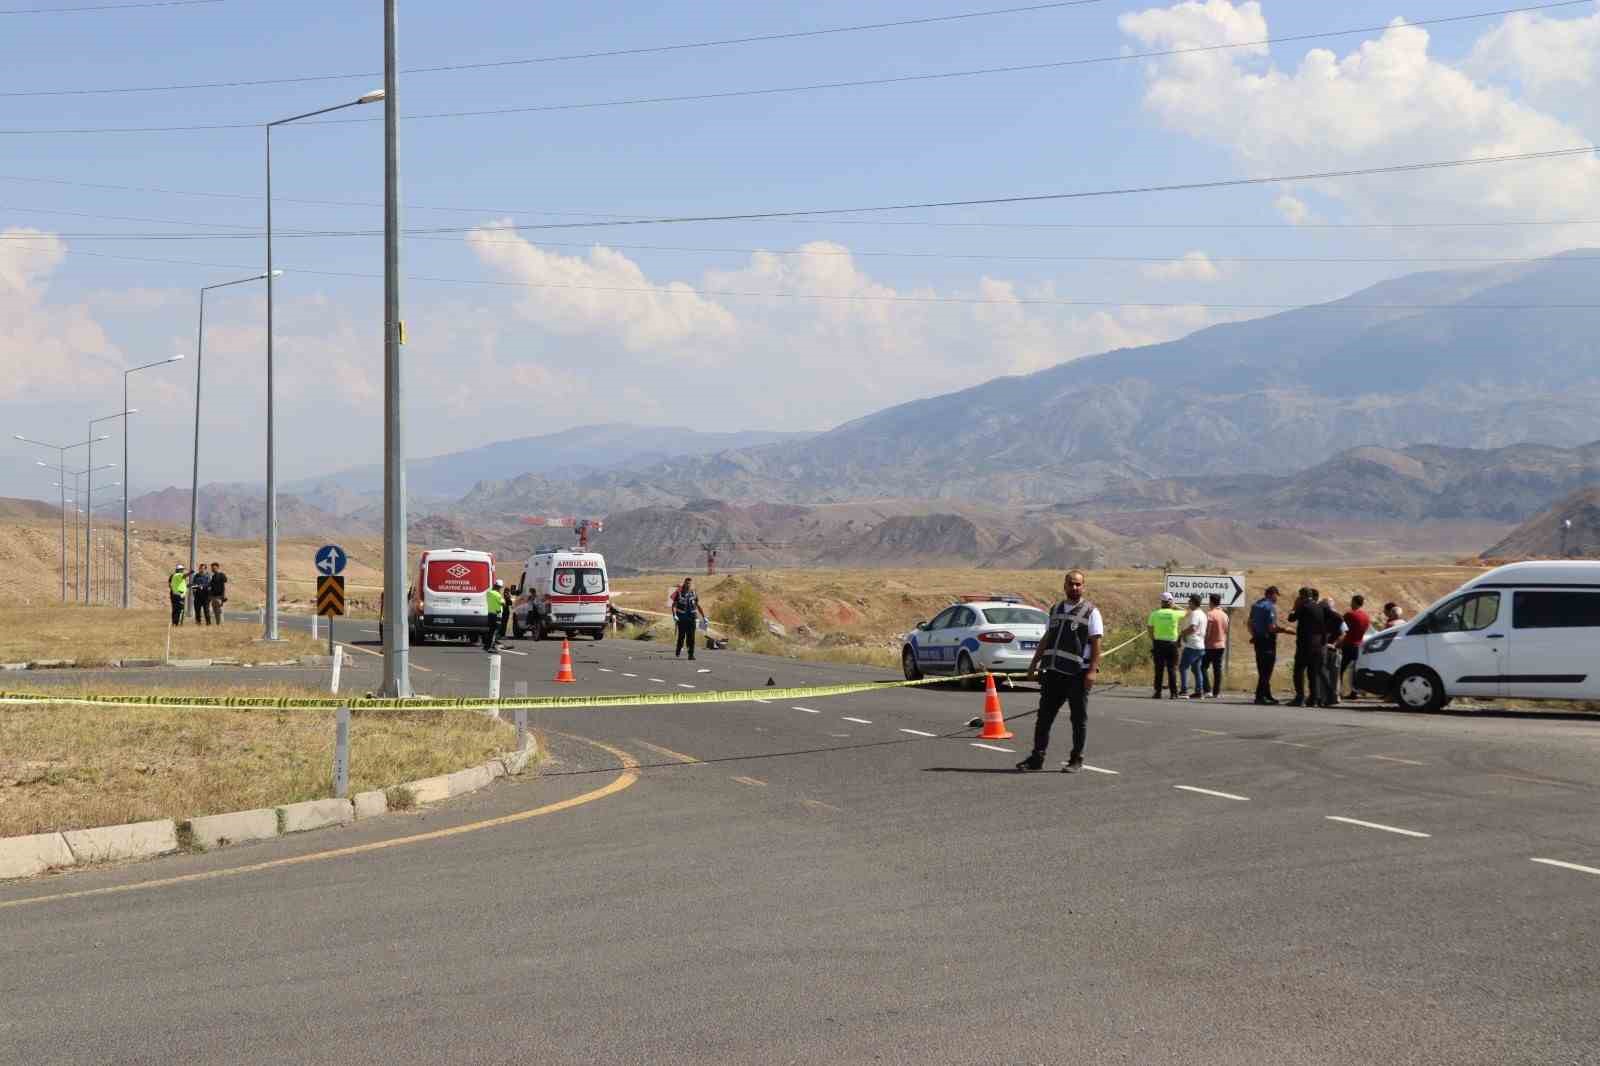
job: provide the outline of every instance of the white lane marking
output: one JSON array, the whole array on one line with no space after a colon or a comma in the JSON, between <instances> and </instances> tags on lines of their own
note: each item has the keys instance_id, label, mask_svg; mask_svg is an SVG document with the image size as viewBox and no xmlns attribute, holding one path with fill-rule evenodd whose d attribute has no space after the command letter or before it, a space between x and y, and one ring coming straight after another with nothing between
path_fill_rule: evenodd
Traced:
<instances>
[{"instance_id":1,"label":"white lane marking","mask_svg":"<svg viewBox=\"0 0 1600 1066\"><path fill-rule=\"evenodd\" d=\"M1416 838L1429 838L1430 834L1358 819L1339 816L1324 816L1329 820Z\"/></svg>"},{"instance_id":2,"label":"white lane marking","mask_svg":"<svg viewBox=\"0 0 1600 1066\"><path fill-rule=\"evenodd\" d=\"M842 720L858 724L874 724L869 720L847 716L841 716Z\"/></svg>"},{"instance_id":3,"label":"white lane marking","mask_svg":"<svg viewBox=\"0 0 1600 1066\"><path fill-rule=\"evenodd\" d=\"M526 656L530 653L508 649L500 649L500 653L521 656Z\"/></svg>"},{"instance_id":4,"label":"white lane marking","mask_svg":"<svg viewBox=\"0 0 1600 1066\"><path fill-rule=\"evenodd\" d=\"M1142 725L1155 725L1151 721L1127 717L1121 717L1117 720L1124 722Z\"/></svg>"},{"instance_id":5,"label":"white lane marking","mask_svg":"<svg viewBox=\"0 0 1600 1066\"><path fill-rule=\"evenodd\" d=\"M1538 863L1593 875L1600 876L1600 868L1591 867L1559 860L1544 858L1531 858L1530 861Z\"/></svg>"},{"instance_id":6,"label":"white lane marking","mask_svg":"<svg viewBox=\"0 0 1600 1066\"><path fill-rule=\"evenodd\" d=\"M1270 743L1286 746L1290 746L1298 748L1308 749L1313 747L1313 745L1284 740L1271 740Z\"/></svg>"},{"instance_id":7,"label":"white lane marking","mask_svg":"<svg viewBox=\"0 0 1600 1066\"><path fill-rule=\"evenodd\" d=\"M606 673L616 672L611 668L607 668L601 667L598 668L599 672L608 672Z\"/></svg>"},{"instance_id":8,"label":"white lane marking","mask_svg":"<svg viewBox=\"0 0 1600 1066\"><path fill-rule=\"evenodd\" d=\"M757 698L753 698L752 701L759 704L768 705L773 701Z\"/></svg>"},{"instance_id":9,"label":"white lane marking","mask_svg":"<svg viewBox=\"0 0 1600 1066\"><path fill-rule=\"evenodd\" d=\"M1098 773L1112 775L1120 775L1120 771L1096 766L1084 763L1082 767L1085 770Z\"/></svg>"},{"instance_id":10,"label":"white lane marking","mask_svg":"<svg viewBox=\"0 0 1600 1066\"><path fill-rule=\"evenodd\" d=\"M982 749L1005 753L1015 753L1015 749L1012 749L1004 747L977 742L972 742L971 746Z\"/></svg>"},{"instance_id":11,"label":"white lane marking","mask_svg":"<svg viewBox=\"0 0 1600 1066\"><path fill-rule=\"evenodd\" d=\"M1419 766L1428 765L1424 762L1397 757L1382 755L1370 755L1368 758L1408 765Z\"/></svg>"},{"instance_id":12,"label":"white lane marking","mask_svg":"<svg viewBox=\"0 0 1600 1066\"><path fill-rule=\"evenodd\" d=\"M639 675L632 673L623 672L622 676L629 678L637 678Z\"/></svg>"},{"instance_id":13,"label":"white lane marking","mask_svg":"<svg viewBox=\"0 0 1600 1066\"><path fill-rule=\"evenodd\" d=\"M705 674L711 672L711 668L698 668L696 672L700 674Z\"/></svg>"},{"instance_id":14,"label":"white lane marking","mask_svg":"<svg viewBox=\"0 0 1600 1066\"><path fill-rule=\"evenodd\" d=\"M1185 785L1174 785L1174 789L1237 801L1249 801L1249 797Z\"/></svg>"},{"instance_id":15,"label":"white lane marking","mask_svg":"<svg viewBox=\"0 0 1600 1066\"><path fill-rule=\"evenodd\" d=\"M678 683L678 687L688 689L693 689L697 687L693 684L683 683Z\"/></svg>"},{"instance_id":16,"label":"white lane marking","mask_svg":"<svg viewBox=\"0 0 1600 1066\"><path fill-rule=\"evenodd\" d=\"M909 734L923 737L932 738L937 737L937 734L914 729L902 728L898 731Z\"/></svg>"},{"instance_id":17,"label":"white lane marking","mask_svg":"<svg viewBox=\"0 0 1600 1066\"><path fill-rule=\"evenodd\" d=\"M1223 731L1219 731L1200 728L1191 728L1191 731L1206 735L1217 736L1228 736L1229 734Z\"/></svg>"},{"instance_id":18,"label":"white lane marking","mask_svg":"<svg viewBox=\"0 0 1600 1066\"><path fill-rule=\"evenodd\" d=\"M796 705L791 709L799 710L807 713L816 714L820 713L818 710L803 706ZM760 700L759 700L756 702L769 702Z\"/></svg>"},{"instance_id":19,"label":"white lane marking","mask_svg":"<svg viewBox=\"0 0 1600 1066\"><path fill-rule=\"evenodd\" d=\"M665 679L653 677L646 679L652 682L657 683L665 684L666 683Z\"/></svg>"}]
</instances>

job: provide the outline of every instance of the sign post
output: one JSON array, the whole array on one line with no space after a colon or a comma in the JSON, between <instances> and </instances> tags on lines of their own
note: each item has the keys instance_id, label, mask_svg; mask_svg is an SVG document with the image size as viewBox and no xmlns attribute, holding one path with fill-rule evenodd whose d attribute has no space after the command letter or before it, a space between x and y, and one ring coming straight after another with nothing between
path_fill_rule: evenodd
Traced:
<instances>
[{"instance_id":1,"label":"sign post","mask_svg":"<svg viewBox=\"0 0 1600 1066\"><path fill-rule=\"evenodd\" d=\"M1199 595L1203 605L1209 605L1210 595L1220 595L1220 606L1228 612L1229 632L1227 643L1224 647L1223 678L1227 677L1231 659L1231 648L1233 641L1233 610L1246 602L1247 572L1220 574L1189 574L1169 572L1166 576L1166 591L1171 594L1175 602L1186 603L1191 595Z\"/></svg>"},{"instance_id":2,"label":"sign post","mask_svg":"<svg viewBox=\"0 0 1600 1066\"><path fill-rule=\"evenodd\" d=\"M315 614L313 618L312 635L315 640L317 636L317 616L329 616L328 631L329 654L333 655L335 644L332 617L344 615L344 578L340 576L348 563L348 554L339 545L327 544L318 549L313 559L318 576Z\"/></svg>"}]
</instances>

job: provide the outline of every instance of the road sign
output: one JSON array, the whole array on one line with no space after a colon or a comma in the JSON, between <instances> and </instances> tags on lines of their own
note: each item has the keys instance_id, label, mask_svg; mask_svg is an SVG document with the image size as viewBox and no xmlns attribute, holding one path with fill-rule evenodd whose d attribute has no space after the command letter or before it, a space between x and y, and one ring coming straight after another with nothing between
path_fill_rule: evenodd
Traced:
<instances>
[{"instance_id":1,"label":"road sign","mask_svg":"<svg viewBox=\"0 0 1600 1066\"><path fill-rule=\"evenodd\" d=\"M348 560L347 553L338 545L328 544L317 550L315 557L315 565L319 575L334 576L341 574L345 568Z\"/></svg>"},{"instance_id":2,"label":"road sign","mask_svg":"<svg viewBox=\"0 0 1600 1066\"><path fill-rule=\"evenodd\" d=\"M340 576L323 575L318 577L316 601L316 614L323 616L341 616L345 614L345 593L344 578Z\"/></svg>"},{"instance_id":3,"label":"road sign","mask_svg":"<svg viewBox=\"0 0 1600 1066\"><path fill-rule=\"evenodd\" d=\"M1203 605L1209 605L1209 598L1213 593L1221 596L1221 608L1233 608L1243 605L1246 597L1247 574L1187 574L1169 573L1166 577L1166 590L1178 603L1186 603L1191 595L1198 594L1201 598Z\"/></svg>"}]
</instances>

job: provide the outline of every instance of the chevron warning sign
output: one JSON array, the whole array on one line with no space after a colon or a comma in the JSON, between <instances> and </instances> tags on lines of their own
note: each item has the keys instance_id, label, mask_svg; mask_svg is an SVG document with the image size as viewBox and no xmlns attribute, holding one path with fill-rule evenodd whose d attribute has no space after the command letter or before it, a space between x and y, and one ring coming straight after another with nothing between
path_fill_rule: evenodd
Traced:
<instances>
[{"instance_id":1,"label":"chevron warning sign","mask_svg":"<svg viewBox=\"0 0 1600 1066\"><path fill-rule=\"evenodd\" d=\"M345 614L344 578L340 576L320 575L317 582L316 613L321 616L341 616Z\"/></svg>"}]
</instances>

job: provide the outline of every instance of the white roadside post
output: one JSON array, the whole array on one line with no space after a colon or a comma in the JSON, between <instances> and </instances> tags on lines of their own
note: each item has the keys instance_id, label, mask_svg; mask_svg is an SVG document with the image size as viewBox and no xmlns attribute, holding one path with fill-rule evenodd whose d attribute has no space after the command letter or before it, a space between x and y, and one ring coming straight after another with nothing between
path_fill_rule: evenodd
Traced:
<instances>
[{"instance_id":1,"label":"white roadside post","mask_svg":"<svg viewBox=\"0 0 1600 1066\"><path fill-rule=\"evenodd\" d=\"M311 617L311 638L314 642L319 639L319 626L320 618L318 614L314 611Z\"/></svg>"},{"instance_id":2,"label":"white roadside post","mask_svg":"<svg viewBox=\"0 0 1600 1066\"><path fill-rule=\"evenodd\" d=\"M489 698L498 699L500 695L502 658L501 654L496 653L488 655L489 681L488 679Z\"/></svg>"},{"instance_id":3,"label":"white roadside post","mask_svg":"<svg viewBox=\"0 0 1600 1066\"><path fill-rule=\"evenodd\" d=\"M334 793L336 798L346 798L348 791L349 767L349 742L350 710L348 706L340 706L336 713L336 739L333 772Z\"/></svg>"},{"instance_id":4,"label":"white roadside post","mask_svg":"<svg viewBox=\"0 0 1600 1066\"><path fill-rule=\"evenodd\" d=\"M337 645L333 648L330 684L330 693L335 695L339 692L343 654L343 646Z\"/></svg>"}]
</instances>

